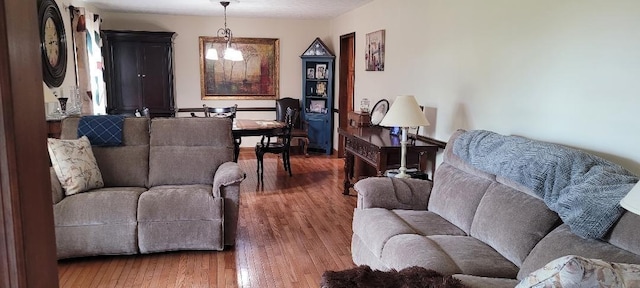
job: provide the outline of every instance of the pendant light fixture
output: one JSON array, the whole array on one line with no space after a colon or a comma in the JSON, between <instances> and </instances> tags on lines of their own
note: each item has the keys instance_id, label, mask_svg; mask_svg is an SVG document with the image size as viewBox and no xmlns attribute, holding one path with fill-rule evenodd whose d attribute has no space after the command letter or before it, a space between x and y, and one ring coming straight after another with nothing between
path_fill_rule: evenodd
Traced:
<instances>
[{"instance_id":1,"label":"pendant light fixture","mask_svg":"<svg viewBox=\"0 0 640 288\"><path fill-rule=\"evenodd\" d=\"M226 47L223 53L223 58L227 60L234 61L244 61L243 56L241 51L232 47L232 32L227 26L227 22L226 9L230 2L228 1L221 1L220 3L224 8L224 28L220 28L217 32L217 36L224 38ZM218 60L218 51L214 47L210 47L206 53L205 58L211 60Z\"/></svg>"}]
</instances>

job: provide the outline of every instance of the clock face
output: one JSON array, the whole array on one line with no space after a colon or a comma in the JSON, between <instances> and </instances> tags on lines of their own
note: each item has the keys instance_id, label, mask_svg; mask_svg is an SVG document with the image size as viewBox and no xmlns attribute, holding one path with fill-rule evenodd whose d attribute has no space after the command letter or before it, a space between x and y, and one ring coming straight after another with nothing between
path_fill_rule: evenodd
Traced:
<instances>
[{"instance_id":1,"label":"clock face","mask_svg":"<svg viewBox=\"0 0 640 288\"><path fill-rule=\"evenodd\" d=\"M59 45L58 34L54 22L52 18L48 18L45 22L44 41L46 55L48 59L49 64L53 66L57 65L59 61Z\"/></svg>"}]
</instances>

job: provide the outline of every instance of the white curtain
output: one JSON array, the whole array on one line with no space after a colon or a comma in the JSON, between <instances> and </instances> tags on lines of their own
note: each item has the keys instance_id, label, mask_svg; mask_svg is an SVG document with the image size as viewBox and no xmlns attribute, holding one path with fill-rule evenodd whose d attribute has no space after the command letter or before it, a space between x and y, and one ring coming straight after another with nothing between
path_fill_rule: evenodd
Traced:
<instances>
[{"instance_id":1,"label":"white curtain","mask_svg":"<svg viewBox=\"0 0 640 288\"><path fill-rule=\"evenodd\" d=\"M82 7L75 7L71 6L70 8L72 15L72 26L73 36L76 54L77 83L82 101L82 114L106 114L106 92L103 74L104 67L102 53L101 54L102 41L100 35L100 26L101 20L99 15L93 13Z\"/></svg>"}]
</instances>

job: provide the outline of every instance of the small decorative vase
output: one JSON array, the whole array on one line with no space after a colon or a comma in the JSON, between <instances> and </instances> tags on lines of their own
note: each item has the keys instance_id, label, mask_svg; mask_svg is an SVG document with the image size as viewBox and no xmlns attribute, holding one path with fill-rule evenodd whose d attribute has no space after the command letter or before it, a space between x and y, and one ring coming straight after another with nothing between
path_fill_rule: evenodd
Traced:
<instances>
[{"instance_id":1,"label":"small decorative vase","mask_svg":"<svg viewBox=\"0 0 640 288\"><path fill-rule=\"evenodd\" d=\"M68 98L64 97L59 97L58 100L60 104L60 110L62 114L66 114L67 104L67 102Z\"/></svg>"}]
</instances>

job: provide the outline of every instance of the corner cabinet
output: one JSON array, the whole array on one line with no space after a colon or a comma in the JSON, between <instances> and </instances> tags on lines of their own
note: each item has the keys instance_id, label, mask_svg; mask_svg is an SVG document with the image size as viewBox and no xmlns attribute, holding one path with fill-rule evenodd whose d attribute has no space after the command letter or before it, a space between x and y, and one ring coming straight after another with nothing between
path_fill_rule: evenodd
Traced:
<instances>
[{"instance_id":1,"label":"corner cabinet","mask_svg":"<svg viewBox=\"0 0 640 288\"><path fill-rule=\"evenodd\" d=\"M149 109L151 117L173 117L175 113L173 60L173 40L176 34L171 32L124 31L104 30L103 35L103 53L105 61L105 76L107 95L107 113L132 115L137 110L141 111L145 107Z\"/></svg>"},{"instance_id":2,"label":"corner cabinet","mask_svg":"<svg viewBox=\"0 0 640 288\"><path fill-rule=\"evenodd\" d=\"M302 112L303 117L308 123L309 148L312 150L320 150L328 155L332 154L333 134L333 122L334 74L334 64L335 56L327 46L317 37L301 56L302 62L302 96L304 108Z\"/></svg>"}]
</instances>

